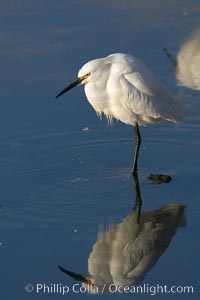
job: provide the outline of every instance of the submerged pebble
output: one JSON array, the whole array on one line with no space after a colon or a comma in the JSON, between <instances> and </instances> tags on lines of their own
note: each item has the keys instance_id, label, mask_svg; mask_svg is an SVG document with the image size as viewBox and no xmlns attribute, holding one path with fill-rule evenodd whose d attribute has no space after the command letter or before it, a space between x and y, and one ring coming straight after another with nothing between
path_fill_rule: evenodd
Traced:
<instances>
[{"instance_id":1,"label":"submerged pebble","mask_svg":"<svg viewBox=\"0 0 200 300\"><path fill-rule=\"evenodd\" d=\"M172 179L173 178L169 175L163 174L149 174L151 175L147 176L147 179L151 180L154 183L160 184L161 183L169 183Z\"/></svg>"}]
</instances>

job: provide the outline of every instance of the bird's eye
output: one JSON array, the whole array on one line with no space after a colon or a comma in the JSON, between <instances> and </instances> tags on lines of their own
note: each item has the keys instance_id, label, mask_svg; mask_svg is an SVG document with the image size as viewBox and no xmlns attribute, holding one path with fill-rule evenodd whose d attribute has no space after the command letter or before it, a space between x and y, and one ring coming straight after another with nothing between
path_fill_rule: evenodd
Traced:
<instances>
[{"instance_id":1,"label":"bird's eye","mask_svg":"<svg viewBox=\"0 0 200 300\"><path fill-rule=\"evenodd\" d=\"M92 285L92 281L90 279L86 279L85 282L87 285Z\"/></svg>"},{"instance_id":2,"label":"bird's eye","mask_svg":"<svg viewBox=\"0 0 200 300\"><path fill-rule=\"evenodd\" d=\"M81 78L85 79L89 77L90 75L90 73L88 73L82 76L84 77Z\"/></svg>"}]
</instances>

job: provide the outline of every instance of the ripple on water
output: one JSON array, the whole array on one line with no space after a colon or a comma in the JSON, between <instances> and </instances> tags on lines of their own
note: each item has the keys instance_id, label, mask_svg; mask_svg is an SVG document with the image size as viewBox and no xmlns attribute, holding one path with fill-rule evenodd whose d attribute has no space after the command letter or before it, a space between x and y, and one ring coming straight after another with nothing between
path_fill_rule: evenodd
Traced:
<instances>
[{"instance_id":1,"label":"ripple on water","mask_svg":"<svg viewBox=\"0 0 200 300\"><path fill-rule=\"evenodd\" d=\"M89 207L94 210L97 202L103 203L102 197L114 197L109 189L114 184L108 183L116 181L115 186L123 190L123 184L130 176L134 143L131 135L132 131L123 126L118 128L106 128L102 130L91 130L86 133L82 131L74 132L51 132L47 134L20 136L15 143L22 146L13 147L12 142L9 149L2 150L1 161L5 158L7 167L10 171L0 176L0 187L6 196L5 205L11 211L10 216L14 223L22 224L22 221L34 225L41 223L45 226L59 226L64 222L78 221L81 213L83 219ZM188 159L187 155L189 151L196 153L200 140L194 138L198 127L193 119L189 124L183 124L179 126L165 125L141 128L143 139L140 156L140 173L148 175L154 171L153 166L168 174L175 174L181 171L198 156L193 155ZM190 132L190 139L185 139L185 131ZM4 205L0 212L5 213Z\"/></svg>"}]
</instances>

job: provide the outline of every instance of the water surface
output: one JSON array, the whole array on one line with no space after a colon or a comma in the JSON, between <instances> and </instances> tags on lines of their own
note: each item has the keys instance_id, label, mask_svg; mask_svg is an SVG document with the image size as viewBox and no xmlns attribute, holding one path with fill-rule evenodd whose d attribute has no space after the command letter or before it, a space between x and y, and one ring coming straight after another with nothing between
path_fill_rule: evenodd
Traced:
<instances>
[{"instance_id":1,"label":"water surface","mask_svg":"<svg viewBox=\"0 0 200 300\"><path fill-rule=\"evenodd\" d=\"M162 48L167 47L174 53L198 25L199 13L198 1L172 1L164 3L155 0L150 3L146 1L58 1L6 1L0 0L1 47L0 51L1 67L0 170L0 209L1 293L4 299L18 298L22 299L60 299L64 297L60 294L47 294L27 293L24 289L26 284L46 283L48 285L55 283L71 286L75 283L56 268L59 264L79 273L88 274L87 265L88 257L97 238L99 224L119 223L131 213L134 205L135 191L133 180L130 174L134 144L132 128L117 122L112 127L108 127L106 120L99 121L86 99L82 88L77 88L55 103L54 96L68 83L75 79L80 66L88 60L115 52L123 52L132 54L142 59L157 77L176 95L179 91L175 79L173 67L163 53ZM194 299L198 298L199 286L198 277L199 271L198 256L200 248L199 237L199 180L200 118L199 93L191 90L185 90L186 97L185 118L184 122L178 125L163 123L141 128L143 142L140 155L139 176L144 211L153 211L169 203L183 203L186 207L186 226L178 229L168 248L155 265L147 274L143 282L148 284L189 285L194 286L195 294L174 296ZM153 172L170 174L174 179L170 184L152 185L145 177ZM96 297L83 293L71 293L64 298L81 298ZM129 298L135 296L130 294L102 295L102 298ZM169 299L175 295L163 294L158 297ZM151 295L139 294L141 299Z\"/></svg>"}]
</instances>

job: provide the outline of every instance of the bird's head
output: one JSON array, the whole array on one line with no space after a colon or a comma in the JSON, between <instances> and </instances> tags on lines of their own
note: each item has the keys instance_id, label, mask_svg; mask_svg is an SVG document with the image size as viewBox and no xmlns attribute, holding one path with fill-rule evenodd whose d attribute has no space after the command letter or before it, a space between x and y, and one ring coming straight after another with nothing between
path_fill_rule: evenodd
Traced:
<instances>
[{"instance_id":1,"label":"bird's head","mask_svg":"<svg viewBox=\"0 0 200 300\"><path fill-rule=\"evenodd\" d=\"M108 293L109 291L109 286L113 283L112 279L110 282L110 278L109 276L109 280L105 274L91 275L85 275L79 274L64 268L58 265L59 270L66 274L68 276L79 282L81 282L81 284L85 289L88 293L93 294L104 293ZM108 281L106 280L107 278L108 280Z\"/></svg>"},{"instance_id":2,"label":"bird's head","mask_svg":"<svg viewBox=\"0 0 200 300\"><path fill-rule=\"evenodd\" d=\"M88 276L76 273L62 267L58 265L59 270L67 275L72 278L76 280L85 284L92 284L92 279L91 281L90 276Z\"/></svg>"},{"instance_id":3,"label":"bird's head","mask_svg":"<svg viewBox=\"0 0 200 300\"><path fill-rule=\"evenodd\" d=\"M109 63L105 61L105 58L99 58L101 59L96 59L88 62L79 70L78 74L78 78L72 83L62 90L55 98L57 98L59 97L73 88L78 85L82 84L86 84L93 81L94 82L98 80L103 74L104 77L106 73L106 69L107 71L109 67Z\"/></svg>"},{"instance_id":4,"label":"bird's head","mask_svg":"<svg viewBox=\"0 0 200 300\"><path fill-rule=\"evenodd\" d=\"M92 276L88 275L84 275L73 272L60 266L58 266L59 269L68 276L72 278L77 281L81 282L83 287L85 287L85 288L88 292L89 293L95 294L98 293L98 289L96 285L95 286L93 280Z\"/></svg>"}]
</instances>

